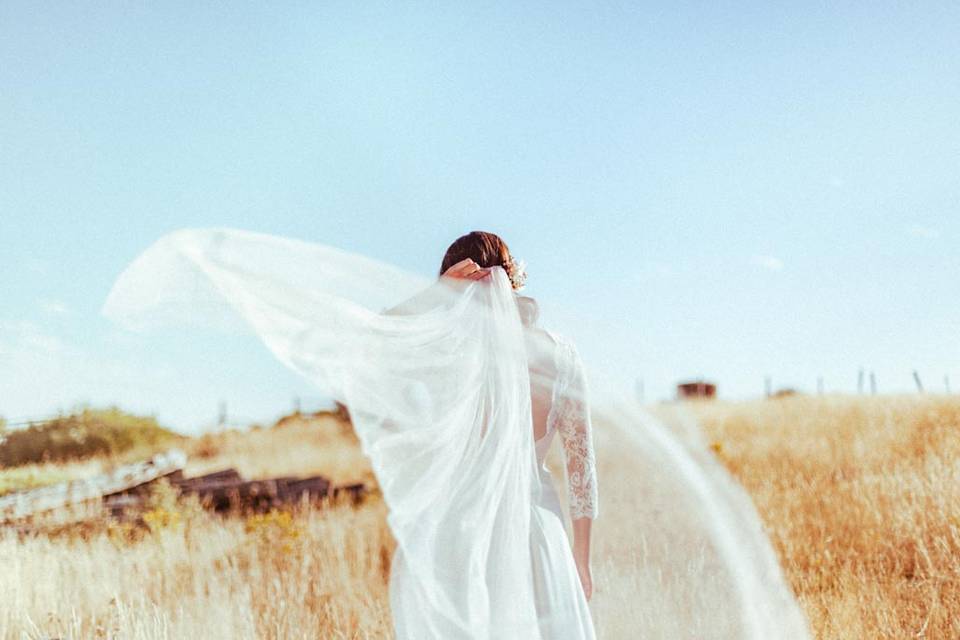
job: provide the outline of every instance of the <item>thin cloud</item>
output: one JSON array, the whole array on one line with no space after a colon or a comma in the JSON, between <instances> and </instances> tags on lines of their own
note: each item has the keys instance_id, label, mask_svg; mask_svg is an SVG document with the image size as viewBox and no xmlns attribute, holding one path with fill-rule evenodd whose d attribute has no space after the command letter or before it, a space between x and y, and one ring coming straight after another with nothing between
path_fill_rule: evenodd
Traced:
<instances>
[{"instance_id":1,"label":"thin cloud","mask_svg":"<svg viewBox=\"0 0 960 640\"><path fill-rule=\"evenodd\" d=\"M40 306L43 312L50 315L67 315L70 311L66 304L58 300L42 300Z\"/></svg>"},{"instance_id":2,"label":"thin cloud","mask_svg":"<svg viewBox=\"0 0 960 640\"><path fill-rule=\"evenodd\" d=\"M940 233L939 230L933 228L920 225L913 225L907 228L907 233L912 237L924 239L936 239L940 237Z\"/></svg>"},{"instance_id":3,"label":"thin cloud","mask_svg":"<svg viewBox=\"0 0 960 640\"><path fill-rule=\"evenodd\" d=\"M675 270L673 266L666 262L662 262L658 261L653 264L651 268L653 273L658 276L671 276L675 274Z\"/></svg>"},{"instance_id":4,"label":"thin cloud","mask_svg":"<svg viewBox=\"0 0 960 640\"><path fill-rule=\"evenodd\" d=\"M42 275L46 275L50 270L50 264L48 261L34 257L29 257L24 262L24 266L31 272Z\"/></svg>"},{"instance_id":5,"label":"thin cloud","mask_svg":"<svg viewBox=\"0 0 960 640\"><path fill-rule=\"evenodd\" d=\"M48 333L38 326L29 322L8 323L0 322L0 349L6 354L16 351L46 355L62 354L67 350L64 343L56 336Z\"/></svg>"},{"instance_id":6,"label":"thin cloud","mask_svg":"<svg viewBox=\"0 0 960 640\"><path fill-rule=\"evenodd\" d=\"M767 270L774 271L779 271L783 269L784 265L783 261L776 257L767 255L756 255L751 258L751 262L755 265Z\"/></svg>"}]
</instances>

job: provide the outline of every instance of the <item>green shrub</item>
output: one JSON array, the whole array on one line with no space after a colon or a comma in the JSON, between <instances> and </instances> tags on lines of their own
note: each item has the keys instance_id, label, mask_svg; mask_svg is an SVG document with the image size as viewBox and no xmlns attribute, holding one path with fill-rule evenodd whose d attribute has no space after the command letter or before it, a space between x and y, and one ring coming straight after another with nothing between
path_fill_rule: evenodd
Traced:
<instances>
[{"instance_id":1,"label":"green shrub","mask_svg":"<svg viewBox=\"0 0 960 640\"><path fill-rule=\"evenodd\" d=\"M103 455L115 455L134 450L148 452L157 450L182 438L176 434L160 426L154 418L135 416L113 407L106 409L95 409L85 408L72 414L58 417L22 430L7 431L0 442L0 466L9 467L33 463L54 462L83 459Z\"/></svg>"}]
</instances>

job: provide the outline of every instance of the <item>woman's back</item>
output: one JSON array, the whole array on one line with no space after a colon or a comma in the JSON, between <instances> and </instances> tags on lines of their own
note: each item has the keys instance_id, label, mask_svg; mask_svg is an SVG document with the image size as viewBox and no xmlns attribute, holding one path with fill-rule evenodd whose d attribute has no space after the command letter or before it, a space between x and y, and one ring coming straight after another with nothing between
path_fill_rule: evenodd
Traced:
<instances>
[{"instance_id":1,"label":"woman's back","mask_svg":"<svg viewBox=\"0 0 960 640\"><path fill-rule=\"evenodd\" d=\"M528 329L527 348L531 385L531 396L532 424L535 440L539 441L547 435L549 425L548 420L553 400L553 390L557 382L557 369L556 362L559 345L547 331L537 328Z\"/></svg>"},{"instance_id":2,"label":"woman's back","mask_svg":"<svg viewBox=\"0 0 960 640\"><path fill-rule=\"evenodd\" d=\"M532 426L538 463L542 467L555 433L559 431L564 451L567 490L571 518L595 518L597 511L597 490L596 467L583 367L574 344L563 337L537 327L528 327L526 333L528 364L530 374Z\"/></svg>"}]
</instances>

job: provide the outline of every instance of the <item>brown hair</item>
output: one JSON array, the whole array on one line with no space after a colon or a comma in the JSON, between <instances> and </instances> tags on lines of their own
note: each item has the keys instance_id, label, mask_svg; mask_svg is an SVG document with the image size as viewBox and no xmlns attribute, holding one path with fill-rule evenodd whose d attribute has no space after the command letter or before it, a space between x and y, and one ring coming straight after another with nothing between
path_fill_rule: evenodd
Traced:
<instances>
[{"instance_id":1,"label":"brown hair","mask_svg":"<svg viewBox=\"0 0 960 640\"><path fill-rule=\"evenodd\" d=\"M510 252L505 242L495 234L482 231L473 231L456 239L448 248L441 262L440 275L447 271L450 267L467 258L473 259L482 269L496 266L506 267L511 261Z\"/></svg>"},{"instance_id":2,"label":"brown hair","mask_svg":"<svg viewBox=\"0 0 960 640\"><path fill-rule=\"evenodd\" d=\"M482 268L497 266L503 267L511 278L511 283L514 283L513 271L516 267L507 245L500 237L493 233L480 231L473 231L460 237L451 244L447 250L442 261L439 275L443 274L452 266L465 259L470 258ZM539 315L539 307L534 299L526 296L517 295L516 299L523 324L532 325L536 323ZM520 285L513 284L515 289L522 285L523 276L520 281Z\"/></svg>"}]
</instances>

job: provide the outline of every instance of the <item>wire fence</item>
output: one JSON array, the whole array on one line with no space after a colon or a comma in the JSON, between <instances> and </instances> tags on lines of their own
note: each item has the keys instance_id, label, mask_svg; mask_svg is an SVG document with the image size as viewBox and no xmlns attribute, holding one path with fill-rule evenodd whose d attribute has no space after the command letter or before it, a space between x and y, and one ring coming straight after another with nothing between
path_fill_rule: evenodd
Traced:
<instances>
[{"instance_id":1,"label":"wire fence","mask_svg":"<svg viewBox=\"0 0 960 640\"><path fill-rule=\"evenodd\" d=\"M718 384L701 376L680 382L676 386L676 397L714 397L717 391ZM950 374L944 374L937 384L926 386L919 370L913 370L909 373L917 394L936 393L953 394ZM862 368L857 371L856 382L856 395L881 395L879 379L875 371ZM806 390L792 386L776 386L774 376L766 375L763 379L763 397L769 398L778 396L809 393ZM816 378L814 387L816 395L825 395L829 393L850 393L849 388L828 388L825 377L821 375ZM634 380L634 395L641 404L647 401L646 393L647 387L645 378L639 377ZM898 390L893 393L903 393L906 391ZM690 387L695 387L695 391L691 391Z\"/></svg>"},{"instance_id":2,"label":"wire fence","mask_svg":"<svg viewBox=\"0 0 960 640\"><path fill-rule=\"evenodd\" d=\"M205 430L235 428L246 428L256 424L274 422L286 415L302 413L313 413L337 410L337 404L329 398L304 396L293 396L290 412L280 412L273 418L243 416L230 412L227 401L221 401L217 404L216 417L203 426ZM0 417L0 426L9 430L24 429L68 417L76 412L61 412L53 414L23 417L4 420ZM857 373L856 391L857 395L878 395L880 391L877 374L862 368ZM792 387L774 388L774 377L767 375L763 381L763 396L767 397L800 392ZM640 402L646 402L646 385L643 378L636 378L635 383L635 395ZM917 393L924 394L928 391L918 370L913 370L911 374ZM823 375L816 378L816 395L822 395L828 393ZM951 377L946 373L942 379L942 393L952 394ZM939 391L938 387L930 387L929 393ZM678 395L682 395L679 387L690 383L682 383L678 386ZM699 383L708 384L701 377Z\"/></svg>"}]
</instances>

